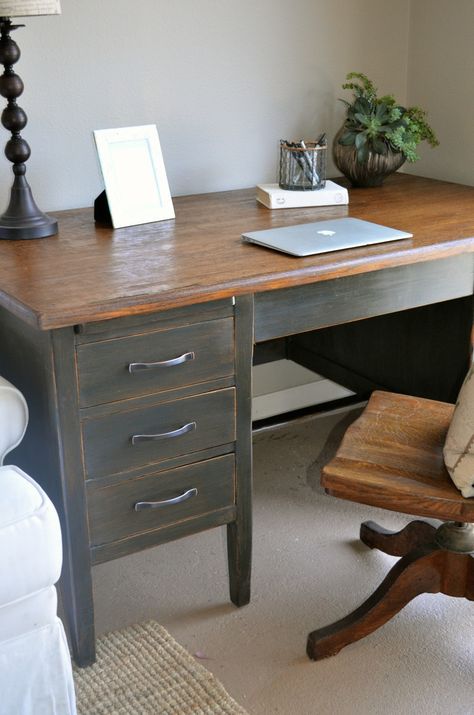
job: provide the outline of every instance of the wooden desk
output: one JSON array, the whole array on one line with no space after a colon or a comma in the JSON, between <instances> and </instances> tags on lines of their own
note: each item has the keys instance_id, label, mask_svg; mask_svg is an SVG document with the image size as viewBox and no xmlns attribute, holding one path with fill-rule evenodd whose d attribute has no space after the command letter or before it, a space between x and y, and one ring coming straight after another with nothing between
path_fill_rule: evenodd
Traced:
<instances>
[{"instance_id":1,"label":"wooden desk","mask_svg":"<svg viewBox=\"0 0 474 715\"><path fill-rule=\"evenodd\" d=\"M255 202L254 189L175 198L176 220L119 230L95 226L90 209L59 212L59 236L33 241L0 241L0 373L23 390L31 411L27 436L11 458L38 479L56 503L63 524L64 564L61 585L75 659L84 666L95 658L90 565L208 528L227 523L231 600L241 606L250 598L251 515L251 370L254 345L284 340L288 355L364 393L374 385L402 390L408 385L426 396L453 399L469 360L474 274L474 188L400 175L392 177L383 188L350 191L351 206L270 211ZM399 242L299 259L241 243L240 234L245 230L275 227L348 214L411 231L415 238ZM137 502L168 501L176 496L179 503L135 512ZM131 363L166 363L142 369Z\"/></svg>"}]
</instances>

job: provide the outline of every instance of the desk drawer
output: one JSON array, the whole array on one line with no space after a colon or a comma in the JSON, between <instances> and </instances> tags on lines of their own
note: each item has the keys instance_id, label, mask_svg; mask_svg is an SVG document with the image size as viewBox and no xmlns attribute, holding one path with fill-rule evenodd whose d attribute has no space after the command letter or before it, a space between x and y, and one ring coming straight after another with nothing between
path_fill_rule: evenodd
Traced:
<instances>
[{"instance_id":1,"label":"desk drawer","mask_svg":"<svg viewBox=\"0 0 474 715\"><path fill-rule=\"evenodd\" d=\"M81 345L77 346L81 408L148 394L230 375L234 373L233 318L224 318L167 330L162 330Z\"/></svg>"},{"instance_id":2,"label":"desk drawer","mask_svg":"<svg viewBox=\"0 0 474 715\"><path fill-rule=\"evenodd\" d=\"M235 501L234 471L234 454L220 457L141 478L137 478L102 487L97 481L89 483L88 490L90 537L92 546L97 546L165 527L234 505ZM139 511L135 511L135 504L142 503L155 503L155 508L145 508Z\"/></svg>"},{"instance_id":3,"label":"desk drawer","mask_svg":"<svg viewBox=\"0 0 474 715\"><path fill-rule=\"evenodd\" d=\"M235 441L235 388L228 388L191 397L146 407L136 405L125 407L120 411L97 418L85 419L82 427L87 478L95 478L124 471L181 455L193 453L211 447Z\"/></svg>"}]
</instances>

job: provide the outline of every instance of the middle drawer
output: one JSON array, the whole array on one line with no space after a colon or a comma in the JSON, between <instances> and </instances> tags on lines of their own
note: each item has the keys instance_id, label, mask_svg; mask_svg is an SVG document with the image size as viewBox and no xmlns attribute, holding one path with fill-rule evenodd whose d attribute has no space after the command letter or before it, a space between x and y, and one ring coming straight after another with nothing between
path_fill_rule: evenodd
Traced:
<instances>
[{"instance_id":1,"label":"middle drawer","mask_svg":"<svg viewBox=\"0 0 474 715\"><path fill-rule=\"evenodd\" d=\"M97 478L154 463L177 456L193 453L212 447L233 442L235 438L235 387L145 407L136 405L104 416L83 419L82 425L86 478Z\"/></svg>"}]
</instances>

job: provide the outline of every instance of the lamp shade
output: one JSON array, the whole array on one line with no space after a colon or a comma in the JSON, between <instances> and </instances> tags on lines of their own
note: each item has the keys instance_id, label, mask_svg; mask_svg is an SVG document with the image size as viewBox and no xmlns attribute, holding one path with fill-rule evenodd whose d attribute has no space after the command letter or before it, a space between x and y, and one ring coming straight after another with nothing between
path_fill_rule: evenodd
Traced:
<instances>
[{"instance_id":1,"label":"lamp shade","mask_svg":"<svg viewBox=\"0 0 474 715\"><path fill-rule=\"evenodd\" d=\"M61 14L60 0L0 0L0 17L19 17L57 14Z\"/></svg>"}]
</instances>

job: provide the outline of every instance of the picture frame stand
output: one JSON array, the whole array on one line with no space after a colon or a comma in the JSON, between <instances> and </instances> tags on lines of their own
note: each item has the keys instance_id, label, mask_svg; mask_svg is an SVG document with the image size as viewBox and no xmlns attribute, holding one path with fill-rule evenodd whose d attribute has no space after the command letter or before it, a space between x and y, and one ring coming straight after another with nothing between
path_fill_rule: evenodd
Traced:
<instances>
[{"instance_id":1,"label":"picture frame stand","mask_svg":"<svg viewBox=\"0 0 474 715\"><path fill-rule=\"evenodd\" d=\"M94 221L109 227L113 227L111 214L108 200L106 191L104 189L96 198L94 201Z\"/></svg>"}]
</instances>

